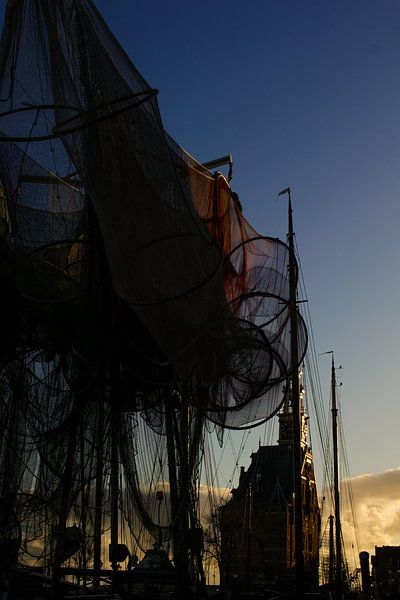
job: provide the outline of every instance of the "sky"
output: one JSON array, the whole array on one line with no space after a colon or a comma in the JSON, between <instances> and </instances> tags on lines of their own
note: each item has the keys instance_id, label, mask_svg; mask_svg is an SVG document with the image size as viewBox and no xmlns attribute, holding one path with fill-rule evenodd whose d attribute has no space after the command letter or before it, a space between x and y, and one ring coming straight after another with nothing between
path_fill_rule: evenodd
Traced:
<instances>
[{"instance_id":1,"label":"sky","mask_svg":"<svg viewBox=\"0 0 400 600\"><path fill-rule=\"evenodd\" d=\"M276 200L278 192L288 186L292 188L296 237L305 282L317 353L334 350L336 363L340 366L340 399L352 480L357 488L361 514L376 504L378 484L390 479L394 498L400 497L399 373L400 355L400 281L399 223L400 219L400 35L400 2L394 0L202 0L147 0L95 0L95 4L137 68L153 88L159 89L159 102L165 129L201 163L231 152L234 160L232 187L239 194L245 216L261 234L286 239L286 204ZM321 380L329 403L330 360L322 356L319 362ZM388 531L386 539L400 545L400 510L397 499L392 531ZM390 521L383 494L379 504L386 523ZM243 455L243 465L248 466L251 449Z\"/></svg>"}]
</instances>

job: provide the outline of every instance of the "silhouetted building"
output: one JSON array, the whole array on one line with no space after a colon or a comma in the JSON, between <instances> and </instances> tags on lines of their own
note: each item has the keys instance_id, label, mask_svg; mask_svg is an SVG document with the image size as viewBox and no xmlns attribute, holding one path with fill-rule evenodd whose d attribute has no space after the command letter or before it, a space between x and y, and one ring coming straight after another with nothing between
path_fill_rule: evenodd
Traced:
<instances>
[{"instance_id":1,"label":"silhouetted building","mask_svg":"<svg viewBox=\"0 0 400 600\"><path fill-rule=\"evenodd\" d=\"M379 547L375 546L375 556L372 556L373 575L375 580L376 600L387 599L395 600L400 599L400 546L385 546Z\"/></svg>"},{"instance_id":2,"label":"silhouetted building","mask_svg":"<svg viewBox=\"0 0 400 600\"><path fill-rule=\"evenodd\" d=\"M273 587L294 583L295 554L293 505L293 432L291 407L288 400L279 416L279 434L278 445L270 446L259 446L258 450L251 455L251 463L247 471L242 466L238 488L232 490L232 498L221 509L221 542L222 568L221 579L227 586L245 590ZM312 453L307 440L307 417L302 413L302 443L303 455L302 480L304 557L306 581L309 587L318 585L320 516L314 472Z\"/></svg>"},{"instance_id":3,"label":"silhouetted building","mask_svg":"<svg viewBox=\"0 0 400 600\"><path fill-rule=\"evenodd\" d=\"M359 553L361 572L361 587L363 598L369 598L371 594L370 568L369 561L369 552L363 551Z\"/></svg>"}]
</instances>

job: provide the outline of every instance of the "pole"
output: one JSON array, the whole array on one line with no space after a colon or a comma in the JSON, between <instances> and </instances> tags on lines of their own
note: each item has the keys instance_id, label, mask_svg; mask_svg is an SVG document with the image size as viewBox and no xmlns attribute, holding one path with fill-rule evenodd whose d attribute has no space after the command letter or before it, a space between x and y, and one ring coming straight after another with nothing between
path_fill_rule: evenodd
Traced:
<instances>
[{"instance_id":1,"label":"pole","mask_svg":"<svg viewBox=\"0 0 400 600\"><path fill-rule=\"evenodd\" d=\"M81 423L79 436L80 440L80 455L81 485L81 521L82 539L81 562L81 566L84 571L87 567L86 531L88 501L87 496L85 476L85 444L83 423ZM83 577L83 587L86 588L87 582L85 574ZM80 584L80 579L78 579L78 587Z\"/></svg>"},{"instance_id":2,"label":"pole","mask_svg":"<svg viewBox=\"0 0 400 600\"><path fill-rule=\"evenodd\" d=\"M161 549L163 544L163 540L161 522L161 504L163 500L164 496L163 491L159 490L156 493L156 498L158 502L158 541L157 545L158 549Z\"/></svg>"},{"instance_id":3,"label":"pole","mask_svg":"<svg viewBox=\"0 0 400 600\"><path fill-rule=\"evenodd\" d=\"M113 591L116 592L116 574L118 570L118 540L119 518L119 442L119 414L118 410L120 366L118 361L113 356L110 360L110 375L111 391L110 396L111 444L111 464L110 481L111 505L110 546L110 556L113 573Z\"/></svg>"},{"instance_id":4,"label":"pole","mask_svg":"<svg viewBox=\"0 0 400 600\"><path fill-rule=\"evenodd\" d=\"M180 465L178 473L179 489L179 517L181 540L181 580L182 584L181 597L187 599L191 597L190 589L189 570L190 563L189 552L189 511L190 491L189 450L189 411L186 397L181 396L179 432ZM186 385L183 391L187 393Z\"/></svg>"},{"instance_id":5,"label":"pole","mask_svg":"<svg viewBox=\"0 0 400 600\"><path fill-rule=\"evenodd\" d=\"M182 565L182 543L180 527L179 513L180 509L178 493L178 483L176 457L176 439L174 423L174 408L170 397L166 396L165 401L165 411L167 444L168 466L169 474L170 494L172 532L173 552L176 574L175 590L177 598L182 600L185 596L186 583L184 575L184 569Z\"/></svg>"},{"instance_id":6,"label":"pole","mask_svg":"<svg viewBox=\"0 0 400 600\"><path fill-rule=\"evenodd\" d=\"M336 387L336 382L334 358L332 353L332 367L331 376L332 398L332 424L333 446L334 476L335 531L336 558L335 573L335 596L336 600L342 600L342 576L341 567L342 563L341 548L341 534L340 511L339 477L338 458L337 420Z\"/></svg>"},{"instance_id":7,"label":"pole","mask_svg":"<svg viewBox=\"0 0 400 600\"><path fill-rule=\"evenodd\" d=\"M329 588L332 598L334 594L334 566L335 562L334 555L334 516L330 514L329 519Z\"/></svg>"},{"instance_id":8,"label":"pole","mask_svg":"<svg viewBox=\"0 0 400 600\"><path fill-rule=\"evenodd\" d=\"M73 487L73 473L78 427L80 417L77 409L78 399L73 409L66 451L66 459L64 471L61 481L61 504L57 529L56 532L56 544L54 556L54 561L52 577L51 595L50 596L52 600L58 600L60 593L61 565L64 559L62 552L62 544L65 534L71 500L71 491Z\"/></svg>"},{"instance_id":9,"label":"pole","mask_svg":"<svg viewBox=\"0 0 400 600\"><path fill-rule=\"evenodd\" d=\"M103 481L104 459L103 453L104 421L104 400L103 395L98 399L97 410L96 437L96 468L95 491L95 508L93 532L93 566L95 574L94 580L94 588L100 587L101 552L102 550L102 526L103 504Z\"/></svg>"},{"instance_id":10,"label":"pole","mask_svg":"<svg viewBox=\"0 0 400 600\"><path fill-rule=\"evenodd\" d=\"M296 585L296 598L303 599L304 595L304 567L303 544L303 530L302 481L301 477L302 463L301 432L301 414L300 391L298 371L298 326L297 297L296 293L297 281L296 265L294 247L294 238L290 187L286 189L289 198L288 207L288 220L289 270L290 306L291 340L291 367L292 371L291 382L293 428L293 469L294 491L294 514L295 536L295 563Z\"/></svg>"}]
</instances>

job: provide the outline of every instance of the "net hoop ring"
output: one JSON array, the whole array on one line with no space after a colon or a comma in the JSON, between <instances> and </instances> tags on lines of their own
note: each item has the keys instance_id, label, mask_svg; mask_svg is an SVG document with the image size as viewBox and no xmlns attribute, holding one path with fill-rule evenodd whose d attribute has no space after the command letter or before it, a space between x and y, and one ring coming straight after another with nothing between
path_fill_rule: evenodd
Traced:
<instances>
[{"instance_id":1,"label":"net hoop ring","mask_svg":"<svg viewBox=\"0 0 400 600\"><path fill-rule=\"evenodd\" d=\"M259 241L264 241L269 243L276 244L281 247L282 247L288 252L288 256L291 256L294 262L296 277L296 285L298 281L298 274L299 272L297 260L291 251L288 245L278 238L274 238L270 236L259 236L255 236L244 240L233 248L231 249L229 253L224 256L224 262L227 262L236 252L240 250L247 245Z\"/></svg>"},{"instance_id":2,"label":"net hoop ring","mask_svg":"<svg viewBox=\"0 0 400 600\"><path fill-rule=\"evenodd\" d=\"M239 425L235 425L229 422L229 416L244 410L246 406L258 400L260 401L261 397L255 399L251 401L233 408L228 408L223 411L217 410L203 411L207 420L218 426L221 426L229 430L240 431L252 429L260 425L264 424L278 414L284 403L288 393L289 388L290 376L280 356L272 349L273 356L277 364L282 371L282 376L281 381L277 381L274 387L280 385L282 386L283 393L282 397L275 407L268 411L266 415L261 416L254 420L250 420ZM266 392L269 393L272 388L271 388Z\"/></svg>"},{"instance_id":3,"label":"net hoop ring","mask_svg":"<svg viewBox=\"0 0 400 600\"><path fill-rule=\"evenodd\" d=\"M144 300L137 300L129 298L124 298L131 307L144 307L161 305L169 302L173 302L194 293L210 281L220 271L223 260L222 254L219 254L213 266L203 279L200 280L195 284L175 294L166 296L161 299L151 298ZM200 240L202 244L205 243L208 247L214 249L217 253L218 251L214 241L200 234L188 233L176 233L154 239L136 248L129 256L130 259L135 258L142 252L155 245L173 240Z\"/></svg>"},{"instance_id":4,"label":"net hoop ring","mask_svg":"<svg viewBox=\"0 0 400 600\"><path fill-rule=\"evenodd\" d=\"M138 107L152 98L158 95L158 90L154 88L150 88L142 91L131 94L128 96L120 98L95 107L95 108L84 111L62 122L52 130L54 136L59 137L74 133L107 120L110 118L118 116L127 111ZM94 118L83 124L78 125L74 125L74 122L82 117L94 115L100 110L111 107L116 104L123 102L127 102L127 104L116 110L107 114Z\"/></svg>"},{"instance_id":5,"label":"net hoop ring","mask_svg":"<svg viewBox=\"0 0 400 600\"><path fill-rule=\"evenodd\" d=\"M0 119L23 112L36 111L37 115L36 120L41 111L48 110L56 111L59 110L66 110L76 112L77 114L63 121L52 129L51 133L37 136L31 135L11 136L5 135L0 135L0 142L40 142L55 139L84 129L121 114L131 109L136 108L148 100L158 95L158 89L152 88L131 94L125 97L116 99L90 109L82 111L81 108L67 105L47 104L40 105L28 104L19 108L0 113ZM116 104L123 102L127 102L127 104L117 110L98 117L95 116L98 111L109 108ZM81 124L74 124L77 120L83 117L89 117L88 122ZM89 119L92 114L93 118Z\"/></svg>"}]
</instances>

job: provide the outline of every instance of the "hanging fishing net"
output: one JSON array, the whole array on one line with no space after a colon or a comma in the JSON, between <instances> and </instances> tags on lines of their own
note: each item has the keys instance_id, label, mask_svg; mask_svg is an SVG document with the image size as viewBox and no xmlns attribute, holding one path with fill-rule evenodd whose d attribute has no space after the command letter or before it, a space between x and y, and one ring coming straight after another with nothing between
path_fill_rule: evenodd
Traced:
<instances>
[{"instance_id":1,"label":"hanging fishing net","mask_svg":"<svg viewBox=\"0 0 400 600\"><path fill-rule=\"evenodd\" d=\"M16 261L21 274L20 292L26 297L42 301L72 301L84 293L88 278L84 262L90 251L88 197L99 227L115 292L129 303L179 378L183 377L200 390L203 407L213 411L238 409L269 392L268 373L281 380L291 368L287 342L287 253L281 243L259 237L241 215L233 194L222 177L215 177L182 150L163 130L155 93L129 61L90 1L38 2L10 2L2 47L3 65L1 81L1 172L8 204L10 228L15 250L24 250L25 268ZM265 417L277 409L265 397ZM211 390L208 407L204 404L205 390Z\"/></svg>"},{"instance_id":2,"label":"hanging fishing net","mask_svg":"<svg viewBox=\"0 0 400 600\"><path fill-rule=\"evenodd\" d=\"M113 502L112 473L116 467L120 477L118 507L129 546L142 554L155 540L170 541L184 501L189 497L191 520L196 524L195 495L192 485L198 468L204 416L223 427L241 428L258 424L274 415L284 401L288 378L299 366L291 360L289 307L289 248L279 240L260 236L243 217L239 200L222 175L213 174L184 151L163 129L156 94L125 55L90 0L9 0L7 7L0 54L0 278L3 292L0 302L4 335L0 341L0 421L4 435L0 444L0 525L4 524L0 552L19 546L20 561L27 566L49 568L56 563L98 567L109 559L99 553L99 536L109 538ZM170 491L174 468L167 465L166 454L178 470L184 450L187 469L176 482L174 498ZM299 362L305 354L308 334L298 314ZM111 459L115 429L118 433L117 463ZM169 501L156 501L161 488ZM179 441L174 449L167 445L171 437ZM182 413L188 422L182 430Z\"/></svg>"}]
</instances>

